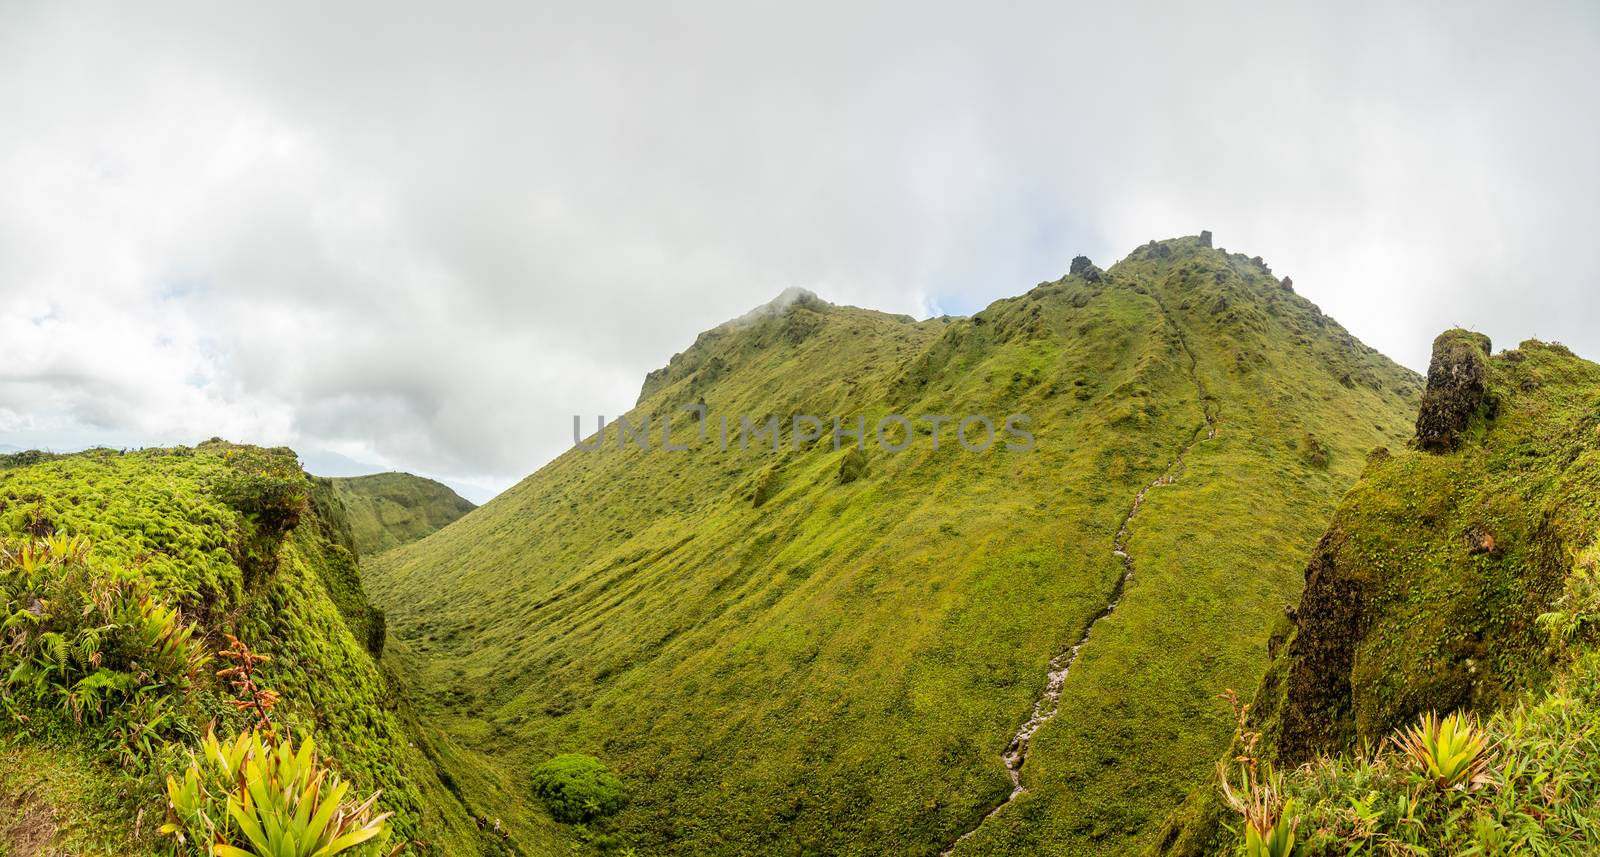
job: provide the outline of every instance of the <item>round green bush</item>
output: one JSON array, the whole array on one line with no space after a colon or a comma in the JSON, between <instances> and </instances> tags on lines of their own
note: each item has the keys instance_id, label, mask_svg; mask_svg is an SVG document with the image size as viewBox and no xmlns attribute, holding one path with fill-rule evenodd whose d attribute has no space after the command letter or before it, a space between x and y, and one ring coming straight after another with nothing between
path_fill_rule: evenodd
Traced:
<instances>
[{"instance_id":1,"label":"round green bush","mask_svg":"<svg viewBox=\"0 0 1600 857\"><path fill-rule=\"evenodd\" d=\"M533 789L555 819L564 823L581 823L613 815L621 809L625 799L622 781L597 758L581 754L567 753L558 755L536 768L533 774Z\"/></svg>"}]
</instances>

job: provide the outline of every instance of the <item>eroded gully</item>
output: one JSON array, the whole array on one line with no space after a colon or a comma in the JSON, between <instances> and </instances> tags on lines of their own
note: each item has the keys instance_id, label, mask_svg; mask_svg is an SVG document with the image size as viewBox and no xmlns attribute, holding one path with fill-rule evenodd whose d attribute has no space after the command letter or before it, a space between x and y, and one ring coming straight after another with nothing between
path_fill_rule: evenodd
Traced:
<instances>
[{"instance_id":1,"label":"eroded gully","mask_svg":"<svg viewBox=\"0 0 1600 857\"><path fill-rule=\"evenodd\" d=\"M1021 770L1026 761L1031 739L1040 728L1056 716L1065 681L1080 652L1089 641L1096 624L1116 610L1135 571L1134 559L1127 549L1130 527L1140 512L1148 492L1155 488L1173 483L1181 474L1187 454L1201 441L1217 437L1218 418L1211 406L1205 386L1198 373L1198 363L1180 327L1175 323L1163 304L1157 298L1157 303L1167 325L1176 332L1179 343L1189 361L1189 375L1197 390L1204 415L1204 423L1180 449L1164 471L1153 481L1138 491L1112 540L1112 554L1122 562L1123 572L1115 582L1105 606L1088 621L1076 642L1049 662L1046 683L1042 695L1036 700L1029 717L1015 733L1001 757L1013 787L1007 797L982 817L979 822L943 850L940 857L951 857L961 844L980 830L984 822L995 816L1028 792L1021 782Z\"/></svg>"}]
</instances>

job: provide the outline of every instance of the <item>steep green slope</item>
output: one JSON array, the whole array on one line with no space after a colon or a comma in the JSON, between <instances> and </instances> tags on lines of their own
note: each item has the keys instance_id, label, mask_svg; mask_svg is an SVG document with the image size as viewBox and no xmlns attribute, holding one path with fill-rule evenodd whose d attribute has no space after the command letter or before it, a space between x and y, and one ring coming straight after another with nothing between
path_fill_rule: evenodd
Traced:
<instances>
[{"instance_id":1,"label":"steep green slope","mask_svg":"<svg viewBox=\"0 0 1600 857\"><path fill-rule=\"evenodd\" d=\"M1104 273L1079 259L1072 274L964 319L913 320L797 297L711 331L647 380L630 422L655 414L655 449L619 448L611 427L601 451L572 450L452 527L386 554L366 571L430 715L465 746L502 766L514 791L484 799L515 828L532 795L524 772L562 751L594 754L622 773L632 800L612 824L620 837L651 854L937 854L965 835L956 853L1116 853L1146 838L1225 746L1232 723L1211 702L1221 688L1255 683L1271 619L1299 592L1299 565L1371 448L1407 437L1419 379L1364 347L1254 260L1210 248L1208 236L1152 243ZM883 415L1028 415L1036 447L970 452L920 419L910 448L891 454L870 439ZM720 449L720 421L798 415L866 419L865 454L816 442ZM683 451L661 450L659 420L669 414ZM681 407L706 406L705 438Z\"/></svg>"},{"instance_id":2,"label":"steep green slope","mask_svg":"<svg viewBox=\"0 0 1600 857\"><path fill-rule=\"evenodd\" d=\"M329 479L333 491L347 511L355 547L362 556L372 556L394 547L415 541L451 523L476 507L443 484L407 473L390 472L365 476Z\"/></svg>"},{"instance_id":3,"label":"steep green slope","mask_svg":"<svg viewBox=\"0 0 1600 857\"><path fill-rule=\"evenodd\" d=\"M273 718L285 734L316 738L362 795L379 788L398 841L412 840L414 854L493 854L497 844L446 786L421 748L431 747L371 654L383 644L382 618L365 600L341 507L322 483L307 479L290 450L267 450L212 441L197 447L122 453L103 449L65 456L26 453L0 457L0 543L14 560L46 537L85 539L89 563L63 565L62 574L81 575L88 588L75 591L68 576L56 596L20 588L20 606L1 626L11 658L30 627L77 603L117 598L130 587L181 611L183 622L194 622L199 651L217 652L232 633L272 660L260 671L264 684L282 694ZM197 670L186 693L135 690L113 670L123 633L113 624L66 642L101 647L90 653L43 650L64 665L82 660L103 669L84 680L55 686L66 667L19 667L0 682L0 808L23 820L11 828L0 822L0 851L50 847L49 853L153 853L165 805L161 785L210 724L223 734L239 729L245 718L224 703L234 695L210 666ZM0 595L15 589L4 576L28 573L25 561L0 566Z\"/></svg>"},{"instance_id":4,"label":"steep green slope","mask_svg":"<svg viewBox=\"0 0 1600 857\"><path fill-rule=\"evenodd\" d=\"M1292 776L1287 789L1315 814L1303 822L1310 854L1332 854L1409 842L1437 853L1590 853L1600 822L1595 788L1599 710L1593 698L1600 603L1593 585L1600 537L1600 368L1558 346L1532 341L1490 358L1487 337L1453 330L1437 339L1413 449L1376 454L1342 504L1307 565L1305 594L1277 632L1270 669L1256 693L1248 728L1261 734L1260 756L1286 770L1326 754L1348 754ZM1470 796L1440 797L1395 770L1404 764L1355 750L1381 744L1424 712L1460 709L1495 715L1487 727L1497 736L1493 783ZM1206 784L1175 817L1158 853L1189 855L1232 853L1233 837L1220 828L1229 819L1214 784ZM1377 806L1372 822L1351 826L1350 797ZM1394 815L1403 797L1414 802L1410 822Z\"/></svg>"}]
</instances>

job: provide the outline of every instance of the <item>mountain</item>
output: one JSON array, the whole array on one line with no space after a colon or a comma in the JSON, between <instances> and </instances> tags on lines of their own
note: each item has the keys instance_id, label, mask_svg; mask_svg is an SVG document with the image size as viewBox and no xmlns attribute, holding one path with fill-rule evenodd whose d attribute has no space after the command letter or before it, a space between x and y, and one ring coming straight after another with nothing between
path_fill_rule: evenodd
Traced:
<instances>
[{"instance_id":1,"label":"mountain","mask_svg":"<svg viewBox=\"0 0 1600 857\"><path fill-rule=\"evenodd\" d=\"M589 754L618 772L628 797L616 815L568 831L655 854L1119 854L1154 842L1165 816L1211 773L1235 726L1216 693L1257 683L1275 617L1300 595L1304 561L1373 449L1409 439L1422 379L1364 346L1255 258L1214 248L1208 234L1146 244L1106 271L1079 257L1068 275L964 318L916 319L837 305L799 292L708 332L646 379L627 426L650 420L650 448L623 442L616 423L459 521L363 566L368 590L389 616L386 657L410 682L421 710L484 769L500 772L494 788L461 783L461 792L521 841L536 841L548 819L530 773L564 753ZM763 427L776 417L778 440L740 444L742 426ZM833 443L833 417L866 437Z\"/></svg>"},{"instance_id":2,"label":"mountain","mask_svg":"<svg viewBox=\"0 0 1600 857\"><path fill-rule=\"evenodd\" d=\"M1600 704L1600 533L1600 368L1558 345L1531 341L1492 357L1488 338L1457 329L1438 337L1411 448L1377 451L1340 506L1306 566L1304 593L1274 629L1268 671L1255 693L1245 729L1260 736L1255 754L1284 771L1313 761L1280 789L1297 800L1304 855L1375 853L1383 840L1443 854L1590 854L1600 821ZM1443 791L1390 747L1423 713L1461 711L1478 713L1491 747L1487 782ZM1233 853L1235 838L1222 825L1236 824L1213 782L1204 784L1172 819L1156 853L1187 856Z\"/></svg>"},{"instance_id":3,"label":"mountain","mask_svg":"<svg viewBox=\"0 0 1600 857\"><path fill-rule=\"evenodd\" d=\"M393 547L417 540L449 524L476 507L443 484L406 473L390 472L363 476L330 479L332 489L346 509L357 551L364 556L371 556Z\"/></svg>"},{"instance_id":4,"label":"mountain","mask_svg":"<svg viewBox=\"0 0 1600 857\"><path fill-rule=\"evenodd\" d=\"M313 449L308 451L301 451L301 459L305 470L318 476L336 478L367 476L387 472L383 467L360 461L328 450ZM497 493L494 489L470 482L444 479L438 480L459 495L476 504L480 504L492 498Z\"/></svg>"},{"instance_id":5,"label":"mountain","mask_svg":"<svg viewBox=\"0 0 1600 857\"><path fill-rule=\"evenodd\" d=\"M344 508L325 483L305 476L293 452L212 441L193 447L130 452L96 449L68 455L27 452L0 458L0 677L0 853L166 853L156 830L167 815L163 783L186 766L209 728L223 738L250 729L255 716L233 706L248 693L222 674L232 634L263 658L252 678L279 696L266 704L274 730L302 742L312 739L360 795L378 791L394 842L411 841L414 854L471 855L502 853L502 840L455 795L456 781L479 777L469 766L440 767L457 754L448 741L422 725L405 701L404 686L377 663L385 641L384 616L365 599Z\"/></svg>"}]
</instances>

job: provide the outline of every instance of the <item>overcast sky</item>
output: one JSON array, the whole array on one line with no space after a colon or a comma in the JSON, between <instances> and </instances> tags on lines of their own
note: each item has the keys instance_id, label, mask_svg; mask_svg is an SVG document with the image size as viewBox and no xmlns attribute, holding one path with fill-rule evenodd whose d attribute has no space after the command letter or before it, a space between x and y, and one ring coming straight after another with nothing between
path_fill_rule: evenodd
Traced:
<instances>
[{"instance_id":1,"label":"overcast sky","mask_svg":"<svg viewBox=\"0 0 1600 857\"><path fill-rule=\"evenodd\" d=\"M1432 335L1453 324L1479 328L1503 348L1534 335L1600 358L1600 275L1591 257L1600 231L1600 4L1442 3L1062 3L437 3L0 3L0 445L66 447L193 442L216 434L503 489L571 444L571 414L615 414L632 405L643 377L706 329L800 285L834 301L914 314L967 313L1061 275L1078 252L1106 265L1146 240L1212 229L1222 247L1259 255L1367 343L1422 370Z\"/></svg>"}]
</instances>

